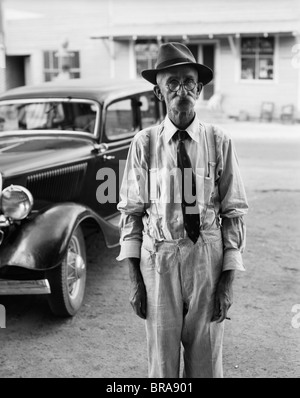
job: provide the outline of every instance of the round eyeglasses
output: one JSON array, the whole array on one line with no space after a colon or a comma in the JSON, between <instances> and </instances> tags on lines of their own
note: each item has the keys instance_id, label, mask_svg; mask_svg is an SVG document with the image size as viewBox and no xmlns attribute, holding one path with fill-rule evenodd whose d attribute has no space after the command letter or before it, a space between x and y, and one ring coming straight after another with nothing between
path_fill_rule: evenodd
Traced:
<instances>
[{"instance_id":1,"label":"round eyeglasses","mask_svg":"<svg viewBox=\"0 0 300 398\"><path fill-rule=\"evenodd\" d=\"M182 85L187 91L191 91L196 87L197 83L192 79L188 79L181 83L177 80L175 79L173 79L166 85L170 91L175 92L177 92L180 88Z\"/></svg>"}]
</instances>

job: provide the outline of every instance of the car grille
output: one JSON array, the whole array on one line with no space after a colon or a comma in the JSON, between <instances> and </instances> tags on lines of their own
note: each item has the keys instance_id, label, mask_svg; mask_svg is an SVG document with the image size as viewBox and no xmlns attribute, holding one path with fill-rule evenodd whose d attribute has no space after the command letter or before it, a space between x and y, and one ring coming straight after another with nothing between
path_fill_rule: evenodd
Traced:
<instances>
[{"instance_id":1,"label":"car grille","mask_svg":"<svg viewBox=\"0 0 300 398\"><path fill-rule=\"evenodd\" d=\"M38 173L27 177L27 187L30 191L35 199L38 199L50 201L65 201L77 199L81 192L87 167L87 163L83 163L76 165L57 169L45 172Z\"/></svg>"}]
</instances>

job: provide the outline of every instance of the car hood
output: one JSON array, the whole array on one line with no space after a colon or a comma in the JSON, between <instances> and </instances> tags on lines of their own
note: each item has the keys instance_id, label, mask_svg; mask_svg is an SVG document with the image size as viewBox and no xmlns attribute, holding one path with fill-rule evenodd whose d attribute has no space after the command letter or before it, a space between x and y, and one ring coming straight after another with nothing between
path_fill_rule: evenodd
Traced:
<instances>
[{"instance_id":1,"label":"car hood","mask_svg":"<svg viewBox=\"0 0 300 398\"><path fill-rule=\"evenodd\" d=\"M45 136L41 137L0 137L0 171L4 177L17 175L47 168L48 167L53 167L85 159L91 155L93 148L92 142L86 139L79 139L75 137L62 137Z\"/></svg>"}]
</instances>

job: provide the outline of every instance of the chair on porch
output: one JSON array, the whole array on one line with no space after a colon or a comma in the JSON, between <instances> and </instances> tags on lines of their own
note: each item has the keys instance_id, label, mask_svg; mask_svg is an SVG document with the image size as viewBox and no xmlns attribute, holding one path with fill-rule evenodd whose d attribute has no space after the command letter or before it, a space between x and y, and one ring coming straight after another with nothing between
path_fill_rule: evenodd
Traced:
<instances>
[{"instance_id":1,"label":"chair on porch","mask_svg":"<svg viewBox=\"0 0 300 398\"><path fill-rule=\"evenodd\" d=\"M260 121L266 120L270 122L271 122L273 118L274 108L274 103L272 102L263 102L261 106L260 119Z\"/></svg>"},{"instance_id":2,"label":"chair on porch","mask_svg":"<svg viewBox=\"0 0 300 398\"><path fill-rule=\"evenodd\" d=\"M283 123L286 122L293 123L294 121L294 106L291 104L286 105L282 106L281 110L280 119Z\"/></svg>"}]
</instances>

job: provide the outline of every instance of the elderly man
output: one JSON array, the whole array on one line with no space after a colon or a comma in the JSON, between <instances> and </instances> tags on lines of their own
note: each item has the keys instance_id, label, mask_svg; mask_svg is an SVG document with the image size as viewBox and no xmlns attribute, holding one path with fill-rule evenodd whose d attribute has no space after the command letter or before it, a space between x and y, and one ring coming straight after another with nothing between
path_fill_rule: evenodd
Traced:
<instances>
[{"instance_id":1,"label":"elderly man","mask_svg":"<svg viewBox=\"0 0 300 398\"><path fill-rule=\"evenodd\" d=\"M182 346L184 363L183 378L223 377L222 360L222 348L224 324L228 310L232 303L232 284L235 270L243 270L242 254L245 244L245 227L243 219L248 207L245 193L232 140L220 129L215 126L202 123L198 120L194 108L203 86L213 79L213 74L210 68L197 62L188 48L180 43L172 42L161 45L155 69L144 70L141 75L154 85L154 94L166 104L167 116L161 125L148 128L138 133L134 138L129 152L118 205L121 215L121 249L118 260L128 259L131 284L131 304L136 314L145 320L148 352L149 378L180 378L180 356Z\"/></svg>"}]
</instances>

